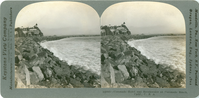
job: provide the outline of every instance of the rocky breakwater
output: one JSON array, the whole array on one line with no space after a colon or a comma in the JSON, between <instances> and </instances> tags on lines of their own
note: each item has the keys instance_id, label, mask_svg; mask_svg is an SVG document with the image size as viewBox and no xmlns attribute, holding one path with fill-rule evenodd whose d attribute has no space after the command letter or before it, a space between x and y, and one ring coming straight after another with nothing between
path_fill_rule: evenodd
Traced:
<instances>
[{"instance_id":1,"label":"rocky breakwater","mask_svg":"<svg viewBox=\"0 0 199 98\"><path fill-rule=\"evenodd\" d=\"M46 49L42 48L38 42L34 39L30 37L17 37L19 38L15 38L15 87L18 88L85 88L96 88L100 87L100 76L94 73L92 73L81 68L78 68L72 65L68 66L67 62L62 61L57 57L54 56L53 53Z\"/></svg>"},{"instance_id":2,"label":"rocky breakwater","mask_svg":"<svg viewBox=\"0 0 199 98\"><path fill-rule=\"evenodd\" d=\"M173 69L167 66L168 65L157 64L153 61L148 59L140 53L141 52L133 47L130 47L127 43L128 37L123 35L117 36L106 36L102 37L101 48L101 62L102 66L101 79L101 87L104 88L184 88L185 86L185 73L181 72L176 69Z\"/></svg>"}]
</instances>

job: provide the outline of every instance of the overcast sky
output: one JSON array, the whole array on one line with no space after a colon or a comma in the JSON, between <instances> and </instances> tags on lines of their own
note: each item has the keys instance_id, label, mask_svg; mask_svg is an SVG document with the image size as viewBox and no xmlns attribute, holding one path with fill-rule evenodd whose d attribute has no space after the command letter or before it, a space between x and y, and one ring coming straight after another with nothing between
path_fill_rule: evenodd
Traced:
<instances>
[{"instance_id":1,"label":"overcast sky","mask_svg":"<svg viewBox=\"0 0 199 98\"><path fill-rule=\"evenodd\" d=\"M15 27L32 27L37 23L42 32L46 35L70 35L93 34L100 34L100 18L97 12L91 7L85 4L76 2L64 1L51 1L49 2L44 2L31 4L23 8L19 13L16 19L16 23ZM171 5L165 3L151 2L123 2L112 5L105 10L101 17L101 25L121 25L124 21L132 34L150 34L181 33L185 33L185 24L183 16L179 10L175 7Z\"/></svg>"},{"instance_id":2,"label":"overcast sky","mask_svg":"<svg viewBox=\"0 0 199 98\"><path fill-rule=\"evenodd\" d=\"M85 4L76 2L62 1L53 1L55 2L50 1L52 2L47 2L37 3L31 4L23 8L19 13L16 19L16 22L15 27L22 27L20 26L27 27L31 27L35 25L37 23L39 27L44 34L45 35L72 35L91 34L100 34L100 19L98 13L91 7Z\"/></svg>"},{"instance_id":3,"label":"overcast sky","mask_svg":"<svg viewBox=\"0 0 199 98\"><path fill-rule=\"evenodd\" d=\"M118 3L111 6L106 9L103 13L101 17L101 24L104 25L110 25L108 24L115 25L120 25L124 22L125 22L127 27L128 27L132 34L158 34L177 33L181 33L185 34L185 24L183 16L179 10L175 7L171 5L165 3L151 2L125 2L121 3Z\"/></svg>"}]
</instances>

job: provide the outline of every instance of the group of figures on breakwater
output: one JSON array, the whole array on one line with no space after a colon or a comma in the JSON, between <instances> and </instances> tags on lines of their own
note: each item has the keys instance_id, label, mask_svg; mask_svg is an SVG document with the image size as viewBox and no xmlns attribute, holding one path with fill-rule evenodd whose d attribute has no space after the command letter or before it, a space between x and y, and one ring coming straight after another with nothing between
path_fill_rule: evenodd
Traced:
<instances>
[{"instance_id":1,"label":"group of figures on breakwater","mask_svg":"<svg viewBox=\"0 0 199 98\"><path fill-rule=\"evenodd\" d=\"M46 40L50 41L51 39L54 40L60 39L63 37L56 37L58 36L50 37L44 37L38 28L39 33L36 30L36 33L32 32L32 36L25 36L26 35L22 34L23 30L19 28L15 30L21 33L20 34L24 36L16 36L15 39L15 87L18 88L185 88L185 80L186 76L184 72L178 70L164 64L158 64L144 56L141 52L134 47L132 47L126 42L130 39L134 38L134 37L125 25L125 22L120 26L101 26L101 63L101 72L96 72L90 71L81 67L77 67L77 65L72 65L67 62L62 60L58 57L51 51L41 46L40 43ZM35 34L39 34L40 36L33 36ZM86 55L91 55L90 53Z\"/></svg>"}]
</instances>

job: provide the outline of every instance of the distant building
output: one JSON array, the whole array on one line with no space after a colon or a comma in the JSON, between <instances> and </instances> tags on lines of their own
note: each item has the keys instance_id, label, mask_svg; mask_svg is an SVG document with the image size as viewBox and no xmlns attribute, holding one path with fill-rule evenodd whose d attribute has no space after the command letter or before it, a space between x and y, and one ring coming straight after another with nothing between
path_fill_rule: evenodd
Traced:
<instances>
[{"instance_id":1,"label":"distant building","mask_svg":"<svg viewBox=\"0 0 199 98\"><path fill-rule=\"evenodd\" d=\"M37 27L37 23L34 27L30 27L24 28L25 27L19 28L20 27L16 28L15 29L15 37L28 37L39 36L43 36L43 34L39 28Z\"/></svg>"},{"instance_id":2,"label":"distant building","mask_svg":"<svg viewBox=\"0 0 199 98\"><path fill-rule=\"evenodd\" d=\"M109 23L109 26L104 25L106 26L101 26L101 34L102 36L111 35L121 35L119 34L126 35L130 35L131 33L127 27L126 28L125 21L122 25L118 26L111 26Z\"/></svg>"}]
</instances>

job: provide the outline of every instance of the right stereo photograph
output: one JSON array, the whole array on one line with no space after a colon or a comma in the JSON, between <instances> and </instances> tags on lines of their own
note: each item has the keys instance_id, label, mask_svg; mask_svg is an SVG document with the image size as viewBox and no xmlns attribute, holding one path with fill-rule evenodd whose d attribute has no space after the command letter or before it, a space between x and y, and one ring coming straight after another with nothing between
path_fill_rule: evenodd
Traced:
<instances>
[{"instance_id":1,"label":"right stereo photograph","mask_svg":"<svg viewBox=\"0 0 199 98\"><path fill-rule=\"evenodd\" d=\"M101 82L101 87L104 88L186 88L186 34L184 17L179 9L169 4L156 2L123 2L121 3L117 3L107 8L103 13L101 17Z\"/></svg>"}]
</instances>

